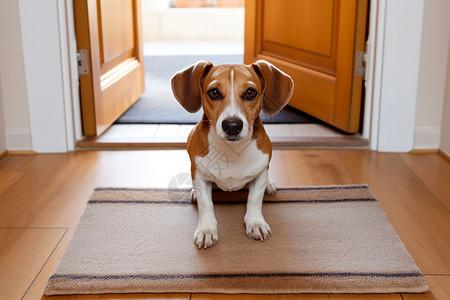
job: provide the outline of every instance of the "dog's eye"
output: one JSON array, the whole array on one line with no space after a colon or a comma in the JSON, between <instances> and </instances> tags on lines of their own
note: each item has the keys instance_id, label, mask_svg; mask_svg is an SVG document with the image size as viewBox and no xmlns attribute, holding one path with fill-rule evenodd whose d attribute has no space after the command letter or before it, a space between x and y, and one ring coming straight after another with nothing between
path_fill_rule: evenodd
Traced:
<instances>
[{"instance_id":1,"label":"dog's eye","mask_svg":"<svg viewBox=\"0 0 450 300\"><path fill-rule=\"evenodd\" d=\"M210 89L207 93L210 99L213 100L221 100L223 98L221 93L215 88L211 88L213 89Z\"/></svg>"},{"instance_id":2,"label":"dog's eye","mask_svg":"<svg viewBox=\"0 0 450 300\"><path fill-rule=\"evenodd\" d=\"M258 94L258 93L255 89L251 88L248 88L244 93L242 97L245 100L253 100Z\"/></svg>"}]
</instances>

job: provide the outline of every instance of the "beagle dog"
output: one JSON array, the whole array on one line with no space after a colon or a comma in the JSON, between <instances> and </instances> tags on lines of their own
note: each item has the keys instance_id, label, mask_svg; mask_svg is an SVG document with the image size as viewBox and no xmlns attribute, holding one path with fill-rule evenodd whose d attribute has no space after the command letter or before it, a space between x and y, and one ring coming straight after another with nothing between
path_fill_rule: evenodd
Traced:
<instances>
[{"instance_id":1,"label":"beagle dog","mask_svg":"<svg viewBox=\"0 0 450 300\"><path fill-rule=\"evenodd\" d=\"M268 169L272 153L272 146L259 116L261 110L268 116L276 114L287 104L293 92L293 81L291 77L265 60L260 60L250 65L214 65L209 62L201 61L175 74L171 81L173 93L178 102L190 113L196 112L203 106L204 113L201 121L194 127L187 140L187 150L190 157L193 188L192 197L198 204L199 221L194 234L194 244L200 248L207 248L215 245L218 240L217 222L214 213L212 197L212 186L214 182L223 191L236 191L247 185L249 192L244 220L247 236L263 241L271 234L271 229L263 217L262 206L264 193L274 194L277 186L268 178Z\"/></svg>"}]
</instances>

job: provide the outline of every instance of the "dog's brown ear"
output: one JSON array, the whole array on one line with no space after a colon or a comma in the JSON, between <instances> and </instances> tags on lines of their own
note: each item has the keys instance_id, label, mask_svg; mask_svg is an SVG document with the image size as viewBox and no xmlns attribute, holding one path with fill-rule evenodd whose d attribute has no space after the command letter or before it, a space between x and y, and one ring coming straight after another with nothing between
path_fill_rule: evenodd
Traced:
<instances>
[{"instance_id":1,"label":"dog's brown ear","mask_svg":"<svg viewBox=\"0 0 450 300\"><path fill-rule=\"evenodd\" d=\"M263 85L262 102L262 110L266 115L271 116L280 111L288 102L293 92L294 84L290 76L285 73L270 63L264 60L260 60L252 64L252 66L260 78Z\"/></svg>"},{"instance_id":2,"label":"dog's brown ear","mask_svg":"<svg viewBox=\"0 0 450 300\"><path fill-rule=\"evenodd\" d=\"M211 67L212 67L212 63L203 61L200 61L195 64L175 74L171 80L171 84L173 93L178 102L185 108L188 112L193 113L197 112L202 106L202 86L203 80L206 75Z\"/></svg>"}]
</instances>

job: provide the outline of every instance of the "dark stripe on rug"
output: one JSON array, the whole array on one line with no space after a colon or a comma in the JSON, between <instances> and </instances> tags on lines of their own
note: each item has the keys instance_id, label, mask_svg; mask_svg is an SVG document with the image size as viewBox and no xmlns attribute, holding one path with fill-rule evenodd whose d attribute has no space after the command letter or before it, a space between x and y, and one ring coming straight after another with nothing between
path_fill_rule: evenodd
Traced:
<instances>
[{"instance_id":1,"label":"dark stripe on rug","mask_svg":"<svg viewBox=\"0 0 450 300\"><path fill-rule=\"evenodd\" d=\"M58 274L52 275L49 280L60 279L68 279L75 280L92 279L109 280L132 279L164 280L181 279L209 279L232 278L247 278L252 277L261 278L280 277L278 278L295 277L301 278L310 277L362 277L385 278L400 278L423 277L423 273L333 273L267 273L259 274L255 273L241 274L171 274L173 275L165 274L158 275L144 274L134 274L112 275L80 275Z\"/></svg>"},{"instance_id":2,"label":"dark stripe on rug","mask_svg":"<svg viewBox=\"0 0 450 300\"><path fill-rule=\"evenodd\" d=\"M193 189L189 188L190 189L167 188L131 188L113 187L98 187L93 190L95 191L141 191L146 192L144 191L153 192L162 192L166 191L175 192L189 192Z\"/></svg>"},{"instance_id":3,"label":"dark stripe on rug","mask_svg":"<svg viewBox=\"0 0 450 300\"><path fill-rule=\"evenodd\" d=\"M312 187L300 187L288 188L290 187L284 188L277 188L277 191L300 191L319 190L346 190L365 189L369 189L368 185L348 185L346 186L326 186L320 187L322 186Z\"/></svg>"},{"instance_id":4,"label":"dark stripe on rug","mask_svg":"<svg viewBox=\"0 0 450 300\"><path fill-rule=\"evenodd\" d=\"M354 199L335 199L313 200L282 200L268 201L264 201L264 204L278 204L301 203L305 204L324 203L332 203L355 202L377 202L376 198L356 198ZM87 204L172 204L191 205L194 203L191 201L163 201L141 200L89 200ZM221 201L214 203L215 205L228 204L245 204L245 201Z\"/></svg>"},{"instance_id":5,"label":"dark stripe on rug","mask_svg":"<svg viewBox=\"0 0 450 300\"><path fill-rule=\"evenodd\" d=\"M321 190L346 190L365 189L369 189L368 185L348 185L344 186L328 186L306 187L284 187L277 188L277 191L298 191ZM175 192L189 192L193 189L190 188L188 189L166 188L132 188L110 187L98 187L93 190L96 191L141 191L158 192L158 191L162 192L166 191ZM223 192L219 189L215 189L212 191L217 192L215 191ZM235 192L242 191L249 191L246 189L242 189Z\"/></svg>"}]
</instances>

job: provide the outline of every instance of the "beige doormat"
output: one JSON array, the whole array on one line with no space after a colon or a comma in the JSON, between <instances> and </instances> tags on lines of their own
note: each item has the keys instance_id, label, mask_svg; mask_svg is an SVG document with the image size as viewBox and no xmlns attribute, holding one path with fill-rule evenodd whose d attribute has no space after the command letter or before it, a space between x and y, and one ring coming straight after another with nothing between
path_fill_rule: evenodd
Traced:
<instances>
[{"instance_id":1,"label":"beige doormat","mask_svg":"<svg viewBox=\"0 0 450 300\"><path fill-rule=\"evenodd\" d=\"M191 204L188 190L131 189L127 188L97 188L94 192L68 246L46 287L45 295L64 294L132 293L148 292L153 293L175 292L206 293L373 293L424 292L428 290L426 280L407 251L367 185L350 186L329 186L279 189L275 196L266 196L263 212L274 233L266 242L255 241L246 236L244 222L246 192L216 192L212 195L216 202L215 210L219 228L219 241L217 245L207 250L196 248L193 243L193 233L196 227L197 217L196 205Z\"/></svg>"}]
</instances>

